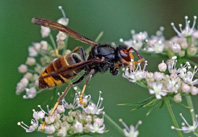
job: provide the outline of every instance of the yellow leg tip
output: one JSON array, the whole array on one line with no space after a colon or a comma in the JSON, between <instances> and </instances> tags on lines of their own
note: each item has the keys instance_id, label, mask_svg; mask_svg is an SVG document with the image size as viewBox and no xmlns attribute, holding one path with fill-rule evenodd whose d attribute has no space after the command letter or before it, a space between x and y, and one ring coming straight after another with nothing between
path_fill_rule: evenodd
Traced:
<instances>
[{"instance_id":1,"label":"yellow leg tip","mask_svg":"<svg viewBox=\"0 0 198 137\"><path fill-rule=\"evenodd\" d=\"M47 122L44 122L41 127L41 131L45 131L44 130L46 123Z\"/></svg>"},{"instance_id":2,"label":"yellow leg tip","mask_svg":"<svg viewBox=\"0 0 198 137\"><path fill-rule=\"evenodd\" d=\"M80 101L80 104L84 106L86 105L86 103L82 101Z\"/></svg>"},{"instance_id":3,"label":"yellow leg tip","mask_svg":"<svg viewBox=\"0 0 198 137\"><path fill-rule=\"evenodd\" d=\"M57 49L55 49L55 53L57 57L61 57L60 53L59 55L59 50Z\"/></svg>"}]
</instances>

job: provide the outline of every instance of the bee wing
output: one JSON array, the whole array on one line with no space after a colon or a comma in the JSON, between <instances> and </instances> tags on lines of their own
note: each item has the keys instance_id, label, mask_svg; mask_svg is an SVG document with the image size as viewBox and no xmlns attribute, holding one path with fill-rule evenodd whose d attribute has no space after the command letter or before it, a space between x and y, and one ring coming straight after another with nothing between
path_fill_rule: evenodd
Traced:
<instances>
[{"instance_id":1,"label":"bee wing","mask_svg":"<svg viewBox=\"0 0 198 137\"><path fill-rule=\"evenodd\" d=\"M84 36L65 26L54 21L48 19L42 18L32 18L32 23L43 26L48 27L52 29L54 29L60 31L61 31L74 38L75 39L90 45L94 46L98 45L98 43L93 41L88 38L87 38Z\"/></svg>"},{"instance_id":2,"label":"bee wing","mask_svg":"<svg viewBox=\"0 0 198 137\"><path fill-rule=\"evenodd\" d=\"M78 69L84 68L89 65L94 64L98 64L104 62L104 59L101 59L97 57L98 58L91 59L87 61L81 62L68 66L62 68L56 71L41 77L38 79L44 79L51 76L55 76L61 74L68 74Z\"/></svg>"}]
</instances>

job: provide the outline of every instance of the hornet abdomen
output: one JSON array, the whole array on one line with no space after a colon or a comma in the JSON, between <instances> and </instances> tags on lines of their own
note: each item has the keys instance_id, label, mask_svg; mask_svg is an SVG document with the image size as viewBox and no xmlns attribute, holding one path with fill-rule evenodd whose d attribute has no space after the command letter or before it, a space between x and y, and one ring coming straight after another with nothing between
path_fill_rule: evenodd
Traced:
<instances>
[{"instance_id":1,"label":"hornet abdomen","mask_svg":"<svg viewBox=\"0 0 198 137\"><path fill-rule=\"evenodd\" d=\"M70 54L63 56L59 58L58 58L47 67L40 76L39 79L39 89L49 88L53 87L58 86L67 82L73 79L83 68L77 69L76 70L66 74L63 73L47 77L43 77L45 76L49 74L50 74L54 73L62 68L65 68L73 64L75 64L83 61L80 55L76 53L70 53Z\"/></svg>"}]
</instances>

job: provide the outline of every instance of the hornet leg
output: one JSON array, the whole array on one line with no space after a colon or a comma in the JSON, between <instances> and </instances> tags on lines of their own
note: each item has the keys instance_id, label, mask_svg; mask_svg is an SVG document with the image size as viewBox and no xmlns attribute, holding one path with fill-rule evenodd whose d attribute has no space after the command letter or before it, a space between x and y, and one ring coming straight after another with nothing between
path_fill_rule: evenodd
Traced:
<instances>
[{"instance_id":1,"label":"hornet leg","mask_svg":"<svg viewBox=\"0 0 198 137\"><path fill-rule=\"evenodd\" d=\"M56 103L50 113L49 116L51 116L55 113L54 112L56 109L58 105L63 99L66 95L70 89L72 87L77 84L78 84L84 79L87 74L85 72L79 79L66 87L66 88L60 97L58 98ZM41 127L41 131L43 131L46 124L46 122L43 122L42 126Z\"/></svg>"},{"instance_id":2,"label":"hornet leg","mask_svg":"<svg viewBox=\"0 0 198 137\"><path fill-rule=\"evenodd\" d=\"M96 70L92 69L88 76L88 78L85 83L81 92L79 99L80 104L85 105L86 105L85 101L84 103L82 99L83 97L84 92L86 88L86 87L91 79L95 71Z\"/></svg>"}]
</instances>

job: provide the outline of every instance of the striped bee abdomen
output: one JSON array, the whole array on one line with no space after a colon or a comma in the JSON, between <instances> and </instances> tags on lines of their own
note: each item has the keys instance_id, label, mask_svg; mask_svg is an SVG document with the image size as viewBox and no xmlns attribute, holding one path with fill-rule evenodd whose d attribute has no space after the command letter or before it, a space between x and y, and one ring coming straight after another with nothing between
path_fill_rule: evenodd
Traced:
<instances>
[{"instance_id":1,"label":"striped bee abdomen","mask_svg":"<svg viewBox=\"0 0 198 137\"><path fill-rule=\"evenodd\" d=\"M67 82L73 79L83 68L79 69L76 70L69 73L63 73L47 77L43 77L49 74L53 73L63 68L63 67L66 68L66 67L83 61L81 56L76 53L71 53L71 54L61 57L57 59L48 66L43 72L40 76L39 79L39 89L49 88L57 86Z\"/></svg>"}]
</instances>

